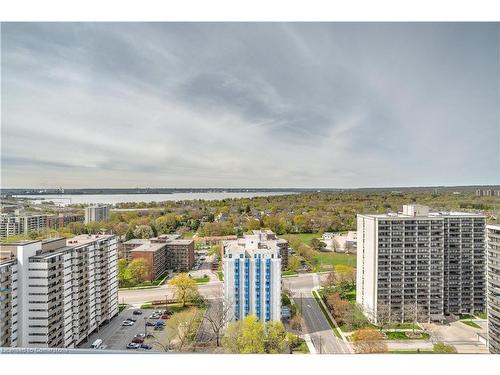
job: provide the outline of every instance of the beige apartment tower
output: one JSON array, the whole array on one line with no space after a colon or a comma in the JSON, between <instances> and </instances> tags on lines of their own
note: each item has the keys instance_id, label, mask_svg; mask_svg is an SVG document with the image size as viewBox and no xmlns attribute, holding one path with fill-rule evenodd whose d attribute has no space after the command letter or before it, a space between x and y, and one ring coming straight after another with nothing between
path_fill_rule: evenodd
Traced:
<instances>
[{"instance_id":1,"label":"beige apartment tower","mask_svg":"<svg viewBox=\"0 0 500 375\"><path fill-rule=\"evenodd\" d=\"M418 310L421 319L436 321L444 320L447 315L478 312L486 310L486 282L485 217L477 214L450 212L429 212L428 206L408 205L403 207L403 212L398 214L366 215L357 215L357 302L371 321L377 324L378 310L382 311L382 306L388 306L392 319L398 321L409 320L408 313Z\"/></svg>"}]
</instances>

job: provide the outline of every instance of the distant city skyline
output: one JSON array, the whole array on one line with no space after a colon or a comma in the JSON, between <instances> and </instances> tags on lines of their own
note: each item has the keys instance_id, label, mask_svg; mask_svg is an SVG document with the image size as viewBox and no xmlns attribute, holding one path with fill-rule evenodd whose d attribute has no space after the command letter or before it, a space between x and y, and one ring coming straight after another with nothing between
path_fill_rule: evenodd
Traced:
<instances>
[{"instance_id":1,"label":"distant city skyline","mask_svg":"<svg viewBox=\"0 0 500 375\"><path fill-rule=\"evenodd\" d=\"M28 187L45 188L128 187L329 188L491 185L500 185L500 23L99 23L1 23L2 78L1 186L5 188Z\"/></svg>"}]
</instances>

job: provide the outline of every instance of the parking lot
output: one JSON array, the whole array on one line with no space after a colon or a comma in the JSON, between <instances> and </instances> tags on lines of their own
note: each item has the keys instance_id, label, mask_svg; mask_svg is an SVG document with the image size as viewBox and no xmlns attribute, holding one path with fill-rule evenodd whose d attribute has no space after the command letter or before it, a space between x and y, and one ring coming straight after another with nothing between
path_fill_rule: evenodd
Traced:
<instances>
[{"instance_id":1,"label":"parking lot","mask_svg":"<svg viewBox=\"0 0 500 375\"><path fill-rule=\"evenodd\" d=\"M106 350L126 350L127 345L131 342L136 334L144 334L146 328L148 333L154 333L154 327L150 326L146 327L145 325L147 317L154 312L151 310L141 310L143 315L134 315L133 311L138 309L131 307L124 310L107 325L103 326L99 331L94 333L89 337L88 341L81 345L82 348L90 348L93 342L98 339L104 340L101 349ZM122 322L130 318L137 320L130 326L123 326ZM130 352L143 351L145 350L129 350ZM150 322L153 323L159 319L151 319Z\"/></svg>"}]
</instances>

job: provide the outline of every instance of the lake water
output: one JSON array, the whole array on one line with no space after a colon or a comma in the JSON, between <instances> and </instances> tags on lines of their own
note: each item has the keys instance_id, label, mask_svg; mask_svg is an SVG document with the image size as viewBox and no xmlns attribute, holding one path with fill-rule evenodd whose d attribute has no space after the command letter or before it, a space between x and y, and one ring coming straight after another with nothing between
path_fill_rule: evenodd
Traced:
<instances>
[{"instance_id":1,"label":"lake water","mask_svg":"<svg viewBox=\"0 0 500 375\"><path fill-rule=\"evenodd\" d=\"M24 198L32 198L36 204L45 201L52 201L58 205L81 204L112 204L128 202L154 202L169 201L192 200L200 199L207 200L220 200L230 198L247 198L267 196L273 196L291 194L296 194L292 192L203 192L195 193L150 194L107 194L57 195L16 195L13 197Z\"/></svg>"}]
</instances>

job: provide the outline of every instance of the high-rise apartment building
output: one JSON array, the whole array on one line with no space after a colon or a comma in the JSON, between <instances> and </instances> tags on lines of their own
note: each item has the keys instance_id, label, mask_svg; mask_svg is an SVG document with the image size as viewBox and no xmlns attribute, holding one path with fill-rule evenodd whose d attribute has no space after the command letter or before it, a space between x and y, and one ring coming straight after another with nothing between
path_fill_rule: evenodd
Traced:
<instances>
[{"instance_id":1,"label":"high-rise apartment building","mask_svg":"<svg viewBox=\"0 0 500 375\"><path fill-rule=\"evenodd\" d=\"M261 239L260 234L253 235L246 235L242 238L231 241L225 241L223 245L224 297L224 303L229 309L230 314L235 320L239 320L249 315L254 315L262 321L279 320L281 316L281 258L279 246L272 246Z\"/></svg>"},{"instance_id":2,"label":"high-rise apartment building","mask_svg":"<svg viewBox=\"0 0 500 375\"><path fill-rule=\"evenodd\" d=\"M487 294L488 328L488 344L490 352L493 353L500 354L500 225L487 225L487 264L488 268L487 275Z\"/></svg>"},{"instance_id":3,"label":"high-rise apartment building","mask_svg":"<svg viewBox=\"0 0 500 375\"><path fill-rule=\"evenodd\" d=\"M85 208L85 223L87 224L94 221L101 221L108 220L109 216L109 206L107 205L90 205Z\"/></svg>"},{"instance_id":4,"label":"high-rise apartment building","mask_svg":"<svg viewBox=\"0 0 500 375\"><path fill-rule=\"evenodd\" d=\"M30 232L37 232L47 228L47 215L32 214L28 213L23 213L18 210L14 213L4 214L0 214L0 240L11 236L23 234L27 234Z\"/></svg>"},{"instance_id":5,"label":"high-rise apartment building","mask_svg":"<svg viewBox=\"0 0 500 375\"><path fill-rule=\"evenodd\" d=\"M2 318L1 344L6 346L19 347L45 347L73 348L82 342L101 325L107 322L118 313L117 253L115 236L107 235L81 235L70 239L59 238L43 241L23 241L18 243L2 244L0 248L1 259L0 270L2 285L0 303L2 317L9 317L5 322Z\"/></svg>"},{"instance_id":6,"label":"high-rise apartment building","mask_svg":"<svg viewBox=\"0 0 500 375\"><path fill-rule=\"evenodd\" d=\"M403 207L403 212L398 214L357 215L357 303L361 305L365 313L372 322L377 322L379 311L390 311L393 320L406 320L418 310L421 318L425 315L428 320L443 320L446 315L485 311L485 279L486 275L485 242L485 218L481 215L468 213L446 212L429 212L428 206L408 205ZM387 305L389 309L381 309Z\"/></svg>"}]
</instances>

